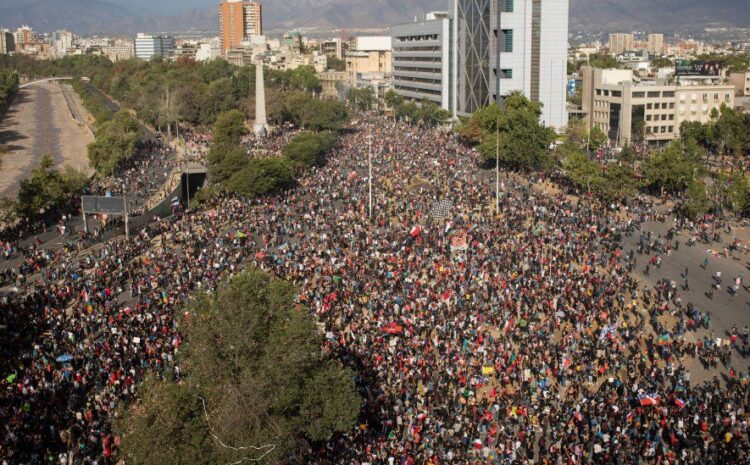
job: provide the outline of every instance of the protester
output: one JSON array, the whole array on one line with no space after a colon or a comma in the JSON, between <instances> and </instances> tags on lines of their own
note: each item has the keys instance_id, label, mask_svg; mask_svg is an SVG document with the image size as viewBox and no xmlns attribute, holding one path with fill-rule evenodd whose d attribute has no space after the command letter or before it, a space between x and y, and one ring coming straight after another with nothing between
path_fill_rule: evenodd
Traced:
<instances>
[{"instance_id":1,"label":"protester","mask_svg":"<svg viewBox=\"0 0 750 465\"><path fill-rule=\"evenodd\" d=\"M118 440L109 423L118 406L137 399L136 383L149 376L180 377L175 358L182 340L173 316L195 292L215 289L220 280L253 265L297 284L301 302L320 319L325 335L324 350L357 370L364 403L360 424L316 450L308 462L326 464L662 464L747 463L750 380L742 371L695 386L685 363L697 358L725 374L715 361L728 358L713 336L692 344L685 335L699 330L704 313L679 301L676 283L661 281L653 290L643 288L631 275L636 254L622 254L621 240L654 214L647 201L633 202L627 217L616 206L545 192L536 180L504 172L498 210L495 205L495 182L478 169L479 155L448 134L375 118L347 133L325 167L311 169L291 192L252 201L224 195L193 211L155 222L128 240L119 238L80 254L76 248L54 252L42 251L9 276L0 304L2 390L0 396L0 456L8 463L60 463L69 451L73 463L116 463ZM369 219L367 169L368 136L373 136L373 212ZM641 247L647 254L665 250L670 244L643 234ZM666 312L679 317L673 328L665 325Z\"/></svg>"}]
</instances>

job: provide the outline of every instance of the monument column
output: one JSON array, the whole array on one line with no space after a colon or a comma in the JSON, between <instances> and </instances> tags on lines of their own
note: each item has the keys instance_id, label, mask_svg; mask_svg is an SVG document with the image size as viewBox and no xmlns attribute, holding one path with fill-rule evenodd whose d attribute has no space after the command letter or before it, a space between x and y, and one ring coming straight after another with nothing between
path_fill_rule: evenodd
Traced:
<instances>
[{"instance_id":1,"label":"monument column","mask_svg":"<svg viewBox=\"0 0 750 465\"><path fill-rule=\"evenodd\" d=\"M256 136L265 136L268 132L268 127L266 113L266 104L265 97L263 63L262 59L258 59L256 63L256 82L255 117L254 132Z\"/></svg>"}]
</instances>

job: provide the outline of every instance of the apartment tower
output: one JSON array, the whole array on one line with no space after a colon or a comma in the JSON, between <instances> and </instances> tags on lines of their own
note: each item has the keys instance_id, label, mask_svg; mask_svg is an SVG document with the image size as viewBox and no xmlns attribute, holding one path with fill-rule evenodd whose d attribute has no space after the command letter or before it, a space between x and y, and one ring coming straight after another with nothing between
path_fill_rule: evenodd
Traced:
<instances>
[{"instance_id":1,"label":"apartment tower","mask_svg":"<svg viewBox=\"0 0 750 465\"><path fill-rule=\"evenodd\" d=\"M243 41L253 35L262 35L262 7L260 3L254 1L242 0L226 0L221 2L219 6L220 36L222 55L226 57L226 53L229 49L241 47Z\"/></svg>"}]
</instances>

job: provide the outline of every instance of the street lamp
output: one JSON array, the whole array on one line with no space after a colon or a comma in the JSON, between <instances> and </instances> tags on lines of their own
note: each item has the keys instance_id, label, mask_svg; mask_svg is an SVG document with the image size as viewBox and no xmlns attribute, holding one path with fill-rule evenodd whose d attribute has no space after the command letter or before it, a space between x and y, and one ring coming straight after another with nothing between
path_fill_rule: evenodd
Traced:
<instances>
[{"instance_id":1,"label":"street lamp","mask_svg":"<svg viewBox=\"0 0 750 465\"><path fill-rule=\"evenodd\" d=\"M496 207L495 214L498 215L499 213L499 187L500 183L499 178L500 173L499 166L499 115L496 124L496 183Z\"/></svg>"}]
</instances>

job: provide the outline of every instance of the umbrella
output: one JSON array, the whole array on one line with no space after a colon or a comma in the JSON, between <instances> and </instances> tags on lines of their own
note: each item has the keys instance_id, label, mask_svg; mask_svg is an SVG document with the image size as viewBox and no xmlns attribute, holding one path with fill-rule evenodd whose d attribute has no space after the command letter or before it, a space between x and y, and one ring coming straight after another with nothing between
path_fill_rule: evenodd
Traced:
<instances>
[{"instance_id":1,"label":"umbrella","mask_svg":"<svg viewBox=\"0 0 750 465\"><path fill-rule=\"evenodd\" d=\"M56 362L62 363L66 363L71 361L73 358L73 356L69 354L65 354L61 355L56 358Z\"/></svg>"}]
</instances>

